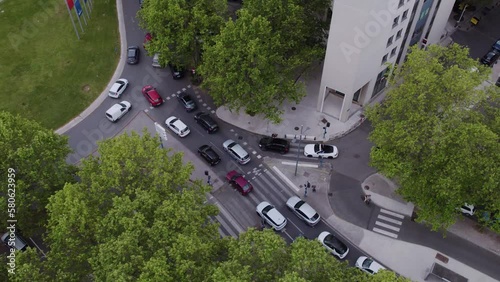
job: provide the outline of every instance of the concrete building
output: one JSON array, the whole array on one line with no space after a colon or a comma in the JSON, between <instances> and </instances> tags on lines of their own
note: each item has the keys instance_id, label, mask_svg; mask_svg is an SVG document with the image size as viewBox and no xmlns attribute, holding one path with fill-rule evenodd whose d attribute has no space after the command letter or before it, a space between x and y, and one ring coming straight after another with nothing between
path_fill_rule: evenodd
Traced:
<instances>
[{"instance_id":1,"label":"concrete building","mask_svg":"<svg viewBox=\"0 0 500 282\"><path fill-rule=\"evenodd\" d=\"M377 96L386 86L386 78L389 64L403 64L409 47L418 44L423 48L428 44L439 43L446 35L445 27L455 1L451 0L333 0L330 28L317 105L317 110L345 122L350 116Z\"/></svg>"}]
</instances>

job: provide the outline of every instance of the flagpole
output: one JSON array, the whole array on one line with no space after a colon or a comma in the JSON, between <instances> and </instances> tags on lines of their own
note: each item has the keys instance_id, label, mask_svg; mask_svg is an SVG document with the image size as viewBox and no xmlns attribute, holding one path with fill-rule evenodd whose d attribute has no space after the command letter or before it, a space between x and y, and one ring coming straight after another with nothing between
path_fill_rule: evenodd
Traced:
<instances>
[{"instance_id":1,"label":"flagpole","mask_svg":"<svg viewBox=\"0 0 500 282\"><path fill-rule=\"evenodd\" d=\"M81 28L82 32L84 32L82 24L80 20L80 18L77 11L76 12L76 7L75 9L75 13L77 17L79 24Z\"/></svg>"},{"instance_id":2,"label":"flagpole","mask_svg":"<svg viewBox=\"0 0 500 282\"><path fill-rule=\"evenodd\" d=\"M90 5L91 11L93 8L93 4L92 0L88 0L88 1Z\"/></svg>"},{"instance_id":3,"label":"flagpole","mask_svg":"<svg viewBox=\"0 0 500 282\"><path fill-rule=\"evenodd\" d=\"M69 14L71 19L72 23L73 26L78 39L79 41L80 39L80 38L75 24L69 8L67 0L65 0L68 11Z\"/></svg>"},{"instance_id":4,"label":"flagpole","mask_svg":"<svg viewBox=\"0 0 500 282\"><path fill-rule=\"evenodd\" d=\"M85 11L87 14L89 20L90 22L90 10L88 6L87 0L84 0Z\"/></svg>"},{"instance_id":5,"label":"flagpole","mask_svg":"<svg viewBox=\"0 0 500 282\"><path fill-rule=\"evenodd\" d=\"M84 1L88 6L89 7L89 11L92 12L91 1L92 0L88 0Z\"/></svg>"}]
</instances>

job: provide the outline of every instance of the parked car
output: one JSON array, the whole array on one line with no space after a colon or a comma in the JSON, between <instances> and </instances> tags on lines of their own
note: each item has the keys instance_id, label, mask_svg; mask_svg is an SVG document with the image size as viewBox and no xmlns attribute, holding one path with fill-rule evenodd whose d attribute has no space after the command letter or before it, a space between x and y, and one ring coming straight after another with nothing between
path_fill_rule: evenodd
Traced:
<instances>
[{"instance_id":1,"label":"parked car","mask_svg":"<svg viewBox=\"0 0 500 282\"><path fill-rule=\"evenodd\" d=\"M345 244L332 234L326 231L323 231L317 238L328 251L332 254L336 256L340 259L344 259L347 255L349 253L349 249L346 244Z\"/></svg>"},{"instance_id":2,"label":"parked car","mask_svg":"<svg viewBox=\"0 0 500 282\"><path fill-rule=\"evenodd\" d=\"M253 187L248 180L245 179L243 175L239 174L237 171L233 170L229 172L228 172L226 176L226 180L243 195L247 195L249 193L253 190Z\"/></svg>"},{"instance_id":3,"label":"parked car","mask_svg":"<svg viewBox=\"0 0 500 282\"><path fill-rule=\"evenodd\" d=\"M184 92L180 92L182 93L177 94L178 101L179 101L181 105L185 108L188 113L197 109L197 106L195 102L188 93Z\"/></svg>"},{"instance_id":4,"label":"parked car","mask_svg":"<svg viewBox=\"0 0 500 282\"><path fill-rule=\"evenodd\" d=\"M127 52L127 63L131 65L133 65L138 64L140 55L140 50L138 46L129 46Z\"/></svg>"},{"instance_id":5,"label":"parked car","mask_svg":"<svg viewBox=\"0 0 500 282\"><path fill-rule=\"evenodd\" d=\"M308 224L308 225L313 226L319 223L320 219L320 215L308 204L307 203L296 196L291 196L286 203L287 207L294 212L297 216Z\"/></svg>"},{"instance_id":6,"label":"parked car","mask_svg":"<svg viewBox=\"0 0 500 282\"><path fill-rule=\"evenodd\" d=\"M463 214L467 215L472 216L475 214L475 209L474 205L469 204L465 203L461 208L460 206L460 210Z\"/></svg>"},{"instance_id":7,"label":"parked car","mask_svg":"<svg viewBox=\"0 0 500 282\"><path fill-rule=\"evenodd\" d=\"M492 49L496 50L500 52L500 39L499 39L492 45Z\"/></svg>"},{"instance_id":8,"label":"parked car","mask_svg":"<svg viewBox=\"0 0 500 282\"><path fill-rule=\"evenodd\" d=\"M360 256L357 260L355 264L356 267L367 273L372 275L383 269L387 269L372 259L365 256Z\"/></svg>"},{"instance_id":9,"label":"parked car","mask_svg":"<svg viewBox=\"0 0 500 282\"><path fill-rule=\"evenodd\" d=\"M120 78L112 85L108 93L108 96L112 98L120 98L123 93L127 87L129 83L127 79L121 78Z\"/></svg>"},{"instance_id":10,"label":"parked car","mask_svg":"<svg viewBox=\"0 0 500 282\"><path fill-rule=\"evenodd\" d=\"M223 143L223 147L225 151L226 151L236 160L242 165L246 164L250 161L250 157L248 153L238 144L234 141L230 139L228 139Z\"/></svg>"},{"instance_id":11,"label":"parked car","mask_svg":"<svg viewBox=\"0 0 500 282\"><path fill-rule=\"evenodd\" d=\"M263 137L259 142L259 146L262 150L266 151L267 150L278 152L282 154L284 154L288 152L290 147L290 143L289 141L285 139L268 137Z\"/></svg>"},{"instance_id":12,"label":"parked car","mask_svg":"<svg viewBox=\"0 0 500 282\"><path fill-rule=\"evenodd\" d=\"M500 51L493 49L490 50L490 51L481 58L480 62L485 65L490 66L491 66L496 63L496 62L500 56Z\"/></svg>"},{"instance_id":13,"label":"parked car","mask_svg":"<svg viewBox=\"0 0 500 282\"><path fill-rule=\"evenodd\" d=\"M209 134L218 131L219 128L217 123L212 119L208 113L202 112L198 112L194 117L194 118L198 124L200 124Z\"/></svg>"},{"instance_id":14,"label":"parked car","mask_svg":"<svg viewBox=\"0 0 500 282\"><path fill-rule=\"evenodd\" d=\"M169 63L169 67L171 71L172 77L175 79L181 79L184 75L184 69L183 67L170 64Z\"/></svg>"},{"instance_id":15,"label":"parked car","mask_svg":"<svg viewBox=\"0 0 500 282\"><path fill-rule=\"evenodd\" d=\"M172 117L167 118L165 122L169 129L171 130L180 137L184 137L188 135L190 132L190 130L185 123L184 124L181 120L174 116L170 116Z\"/></svg>"},{"instance_id":16,"label":"parked car","mask_svg":"<svg viewBox=\"0 0 500 282\"><path fill-rule=\"evenodd\" d=\"M10 248L12 247L19 251L25 251L28 246L27 241L27 240L23 238L20 234L16 233L7 232L1 236L1 241Z\"/></svg>"},{"instance_id":17,"label":"parked car","mask_svg":"<svg viewBox=\"0 0 500 282\"><path fill-rule=\"evenodd\" d=\"M130 102L126 101L123 101L116 104L115 104L107 110L105 114L108 119L112 122L116 122L117 121L121 118L127 113L129 112L132 106Z\"/></svg>"},{"instance_id":18,"label":"parked car","mask_svg":"<svg viewBox=\"0 0 500 282\"><path fill-rule=\"evenodd\" d=\"M307 144L304 148L304 155L307 157L319 157L332 159L338 157L338 151L337 147L333 145L321 144Z\"/></svg>"},{"instance_id":19,"label":"parked car","mask_svg":"<svg viewBox=\"0 0 500 282\"><path fill-rule=\"evenodd\" d=\"M159 56L161 55L159 53L155 53L152 60L152 66L156 68L163 68L162 64L161 64Z\"/></svg>"},{"instance_id":20,"label":"parked car","mask_svg":"<svg viewBox=\"0 0 500 282\"><path fill-rule=\"evenodd\" d=\"M263 201L256 207L256 211L259 216L263 219L264 219L266 223L270 225L274 230L279 231L283 229L286 226L287 222L286 218L273 206L269 203L265 201Z\"/></svg>"},{"instance_id":21,"label":"parked car","mask_svg":"<svg viewBox=\"0 0 500 282\"><path fill-rule=\"evenodd\" d=\"M146 46L151 40L152 42L153 37L151 33L148 32L148 34L147 32L144 38L143 44L143 48L147 49L146 48Z\"/></svg>"},{"instance_id":22,"label":"parked car","mask_svg":"<svg viewBox=\"0 0 500 282\"><path fill-rule=\"evenodd\" d=\"M500 75L496 81L495 85L499 87L500 87Z\"/></svg>"},{"instance_id":23,"label":"parked car","mask_svg":"<svg viewBox=\"0 0 500 282\"><path fill-rule=\"evenodd\" d=\"M145 98L147 99L151 106L153 106L153 107L161 105L164 101L163 100L157 91L154 87L150 85L147 85L142 88L142 92Z\"/></svg>"},{"instance_id":24,"label":"parked car","mask_svg":"<svg viewBox=\"0 0 500 282\"><path fill-rule=\"evenodd\" d=\"M208 145L202 145L202 146L198 148L198 153L209 163L213 166L219 163L221 160L218 154Z\"/></svg>"}]
</instances>

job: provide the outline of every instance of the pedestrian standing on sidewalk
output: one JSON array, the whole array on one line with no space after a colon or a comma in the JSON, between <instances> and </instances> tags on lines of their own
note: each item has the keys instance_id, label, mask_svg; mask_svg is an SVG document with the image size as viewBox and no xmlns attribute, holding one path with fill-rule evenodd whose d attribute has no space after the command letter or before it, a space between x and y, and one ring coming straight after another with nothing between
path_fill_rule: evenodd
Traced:
<instances>
[{"instance_id":1,"label":"pedestrian standing on sidewalk","mask_svg":"<svg viewBox=\"0 0 500 282\"><path fill-rule=\"evenodd\" d=\"M304 197L307 197L307 191L308 187L306 186L303 188L305 189L304 192Z\"/></svg>"}]
</instances>

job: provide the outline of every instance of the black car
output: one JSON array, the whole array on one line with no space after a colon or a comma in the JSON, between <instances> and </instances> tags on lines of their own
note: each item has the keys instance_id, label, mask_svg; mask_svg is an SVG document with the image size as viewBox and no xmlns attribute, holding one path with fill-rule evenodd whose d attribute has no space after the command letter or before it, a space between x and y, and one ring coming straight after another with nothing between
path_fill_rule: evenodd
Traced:
<instances>
[{"instance_id":1,"label":"black car","mask_svg":"<svg viewBox=\"0 0 500 282\"><path fill-rule=\"evenodd\" d=\"M218 131L219 128L217 123L212 119L208 113L203 112L199 112L194 117L198 124L200 124L209 134Z\"/></svg>"},{"instance_id":2,"label":"black car","mask_svg":"<svg viewBox=\"0 0 500 282\"><path fill-rule=\"evenodd\" d=\"M139 61L140 50L138 46L129 46L127 52L127 63L133 65L138 63Z\"/></svg>"},{"instance_id":3,"label":"black car","mask_svg":"<svg viewBox=\"0 0 500 282\"><path fill-rule=\"evenodd\" d=\"M181 79L184 75L184 68L182 67L170 64L169 63L169 67L171 71L172 77L175 79Z\"/></svg>"},{"instance_id":4,"label":"black car","mask_svg":"<svg viewBox=\"0 0 500 282\"><path fill-rule=\"evenodd\" d=\"M198 152L205 160L213 166L219 163L221 160L218 154L208 145L201 145L203 146L199 147Z\"/></svg>"},{"instance_id":5,"label":"black car","mask_svg":"<svg viewBox=\"0 0 500 282\"><path fill-rule=\"evenodd\" d=\"M490 51L481 58L480 62L485 65L490 66L491 66L496 63L496 62L500 56L500 51L494 50L496 49L491 49Z\"/></svg>"},{"instance_id":6,"label":"black car","mask_svg":"<svg viewBox=\"0 0 500 282\"><path fill-rule=\"evenodd\" d=\"M263 150L267 150L279 152L279 153L284 154L288 152L290 147L290 145L289 141L284 139L278 138L267 137L263 137L259 142L259 147Z\"/></svg>"},{"instance_id":7,"label":"black car","mask_svg":"<svg viewBox=\"0 0 500 282\"><path fill-rule=\"evenodd\" d=\"M197 106L195 102L191 97L190 95L185 92L181 92L181 93L177 95L178 100L188 112L190 112L197 109Z\"/></svg>"},{"instance_id":8,"label":"black car","mask_svg":"<svg viewBox=\"0 0 500 282\"><path fill-rule=\"evenodd\" d=\"M499 76L495 84L496 84L496 86L500 87L500 76Z\"/></svg>"}]
</instances>

